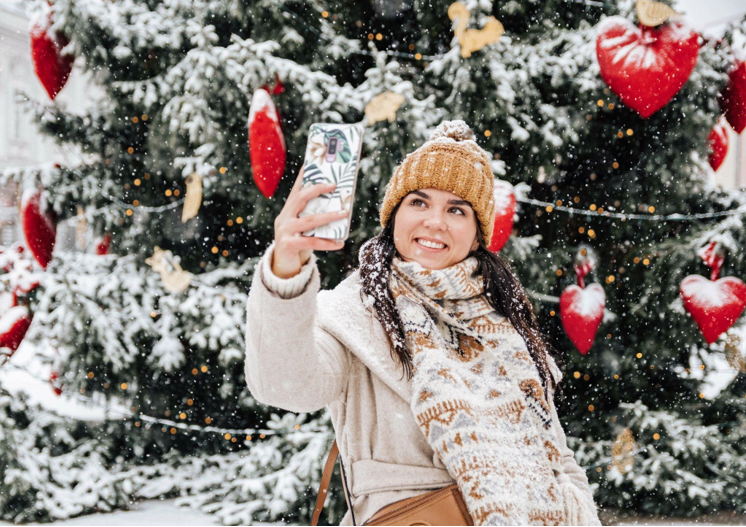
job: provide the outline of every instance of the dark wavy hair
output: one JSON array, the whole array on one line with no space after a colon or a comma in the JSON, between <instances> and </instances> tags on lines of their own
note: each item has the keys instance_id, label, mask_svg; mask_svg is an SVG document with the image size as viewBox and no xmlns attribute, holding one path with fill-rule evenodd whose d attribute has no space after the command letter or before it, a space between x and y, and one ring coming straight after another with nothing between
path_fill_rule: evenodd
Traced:
<instances>
[{"instance_id":1,"label":"dark wavy hair","mask_svg":"<svg viewBox=\"0 0 746 527\"><path fill-rule=\"evenodd\" d=\"M508 318L525 342L528 350L536 365L547 397L547 386L557 388L548 366L547 355L551 353L558 365L563 366L564 362L539 329L531 302L508 262L501 256L490 251L487 247L481 228L477 225L478 248L468 255L475 256L479 263L479 272L484 280L484 288L487 299L496 312ZM388 285L393 257L397 253L393 236L396 214L404 199L402 199L392 213L390 221L381 233L367 241L359 250L359 273L362 284L361 299L366 304L365 294L372 300L375 314L387 334L391 349L391 358L403 365L403 371L411 380L413 369L411 354L406 346L400 317Z\"/></svg>"}]
</instances>

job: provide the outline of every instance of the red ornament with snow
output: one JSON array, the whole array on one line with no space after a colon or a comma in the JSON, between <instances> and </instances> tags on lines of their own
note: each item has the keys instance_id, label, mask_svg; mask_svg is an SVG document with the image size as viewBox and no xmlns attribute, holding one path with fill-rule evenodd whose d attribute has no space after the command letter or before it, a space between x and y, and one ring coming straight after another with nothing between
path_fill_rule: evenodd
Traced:
<instances>
[{"instance_id":1,"label":"red ornament with snow","mask_svg":"<svg viewBox=\"0 0 746 527\"><path fill-rule=\"evenodd\" d=\"M52 386L54 393L59 397L62 393L62 386L59 381L59 375L56 371L52 371L50 375L50 385Z\"/></svg>"},{"instance_id":2,"label":"red ornament with snow","mask_svg":"<svg viewBox=\"0 0 746 527\"><path fill-rule=\"evenodd\" d=\"M51 260L56 238L56 216L50 212L42 212L41 208L40 191L36 189L30 188L24 191L21 202L21 223L27 245L36 260L45 269Z\"/></svg>"},{"instance_id":3,"label":"red ornament with snow","mask_svg":"<svg viewBox=\"0 0 746 527\"><path fill-rule=\"evenodd\" d=\"M746 62L737 60L729 72L729 76L728 83L721 97L721 107L727 120L733 129L740 135L746 127Z\"/></svg>"},{"instance_id":4,"label":"red ornament with snow","mask_svg":"<svg viewBox=\"0 0 746 527\"><path fill-rule=\"evenodd\" d=\"M269 94L266 89L259 89L254 92L251 104L249 119L249 149L254 182L262 194L268 198L272 196L276 190L285 169L286 153L286 148L278 114Z\"/></svg>"},{"instance_id":5,"label":"red ornament with snow","mask_svg":"<svg viewBox=\"0 0 746 527\"><path fill-rule=\"evenodd\" d=\"M284 92L285 90L284 86L279 77L279 74L275 73L275 83L271 89L267 84L263 85L262 88L269 92L271 91L272 95L278 95Z\"/></svg>"},{"instance_id":6,"label":"red ornament with snow","mask_svg":"<svg viewBox=\"0 0 746 527\"><path fill-rule=\"evenodd\" d=\"M699 47L697 33L678 22L669 22L658 27L636 26L624 17L612 16L599 23L596 44L596 52L602 78L623 103L640 114L644 119L649 117L668 103L679 91L687 81L697 61Z\"/></svg>"},{"instance_id":7,"label":"red ornament with snow","mask_svg":"<svg viewBox=\"0 0 746 527\"><path fill-rule=\"evenodd\" d=\"M97 241L96 248L96 255L104 255L108 254L109 249L111 240L111 237L109 233L106 233L101 239Z\"/></svg>"},{"instance_id":8,"label":"red ornament with snow","mask_svg":"<svg viewBox=\"0 0 746 527\"><path fill-rule=\"evenodd\" d=\"M593 266L589 260L585 260L581 264L574 266L577 278L577 284L570 285L564 290L560 298L560 316L563 327L568 337L581 354L585 355L593 345L596 333L602 321L605 308L605 293L600 284L594 283L584 287L584 278Z\"/></svg>"},{"instance_id":9,"label":"red ornament with snow","mask_svg":"<svg viewBox=\"0 0 746 527\"><path fill-rule=\"evenodd\" d=\"M516 206L516 199L512 185L506 181L500 180L495 180L494 185L495 215L493 233L488 249L495 253L499 252L504 246L512 233Z\"/></svg>"},{"instance_id":10,"label":"red ornament with snow","mask_svg":"<svg viewBox=\"0 0 746 527\"><path fill-rule=\"evenodd\" d=\"M694 319L708 344L715 342L721 334L728 330L740 316L746 306L746 284L736 277L731 276L718 279L724 257L718 246L717 242L713 241L697 253L711 269L711 279L698 275L690 275L683 279L680 285L680 292L684 306Z\"/></svg>"},{"instance_id":11,"label":"red ornament with snow","mask_svg":"<svg viewBox=\"0 0 746 527\"><path fill-rule=\"evenodd\" d=\"M0 318L0 348L9 348L11 351L10 355L16 351L26 334L31 322L31 318L27 306L14 306L7 310Z\"/></svg>"},{"instance_id":12,"label":"red ornament with snow","mask_svg":"<svg viewBox=\"0 0 746 527\"><path fill-rule=\"evenodd\" d=\"M47 6L43 11L39 12L31 21L29 30L31 47L31 54L36 74L52 101L66 84L72 69L74 57L68 55L62 56L61 51L69 42L61 33L50 34L50 27L53 22L51 10Z\"/></svg>"},{"instance_id":13,"label":"red ornament with snow","mask_svg":"<svg viewBox=\"0 0 746 527\"><path fill-rule=\"evenodd\" d=\"M39 281L34 278L36 274L33 261L29 255L25 252L24 248L19 242L15 242L8 250L0 251L0 269L11 276L4 279L4 283L7 283L10 287L10 292L0 293L0 298L7 294L12 294L14 301L13 305L17 305L17 295L27 293L39 286ZM2 316L3 311L0 307L0 316Z\"/></svg>"},{"instance_id":14,"label":"red ornament with snow","mask_svg":"<svg viewBox=\"0 0 746 527\"><path fill-rule=\"evenodd\" d=\"M720 122L718 122L711 131L708 138L708 142L710 150L709 162L713 170L717 171L722 164L727 154L729 142L726 127Z\"/></svg>"}]
</instances>

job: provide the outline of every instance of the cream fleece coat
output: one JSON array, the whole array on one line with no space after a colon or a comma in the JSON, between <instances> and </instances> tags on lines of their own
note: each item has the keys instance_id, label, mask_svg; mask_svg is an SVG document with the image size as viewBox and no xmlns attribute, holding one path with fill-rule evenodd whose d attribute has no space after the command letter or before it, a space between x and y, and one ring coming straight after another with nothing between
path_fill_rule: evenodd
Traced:
<instances>
[{"instance_id":1,"label":"cream fleece coat","mask_svg":"<svg viewBox=\"0 0 746 527\"><path fill-rule=\"evenodd\" d=\"M410 407L411 386L402 369L391 357L388 340L381 324L361 300L359 273L355 271L332 290L320 290L320 277L314 253L296 277L281 280L270 271L274 242L257 263L247 303L247 321L245 373L248 386L254 398L261 403L296 412L312 412L328 406L347 477L357 524L361 525L379 509L393 502L455 483L421 432ZM596 509L585 472L576 463L573 452L567 447L565 435L552 402L552 419L560 444L565 473L587 498L589 508ZM353 525L349 509L339 525ZM560 378L561 374L552 360L553 376Z\"/></svg>"}]
</instances>

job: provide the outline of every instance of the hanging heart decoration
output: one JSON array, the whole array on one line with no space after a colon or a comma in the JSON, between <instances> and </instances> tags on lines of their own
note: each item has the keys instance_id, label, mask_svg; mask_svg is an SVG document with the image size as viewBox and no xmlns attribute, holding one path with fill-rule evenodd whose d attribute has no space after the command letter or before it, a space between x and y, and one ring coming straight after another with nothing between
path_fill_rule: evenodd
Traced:
<instances>
[{"instance_id":1,"label":"hanging heart decoration","mask_svg":"<svg viewBox=\"0 0 746 527\"><path fill-rule=\"evenodd\" d=\"M280 123L279 116L268 92L260 88L255 91L252 99L248 124L249 128L249 150L254 182L262 194L268 198L272 196L276 190L285 169L286 155L286 147Z\"/></svg>"},{"instance_id":2,"label":"hanging heart decoration","mask_svg":"<svg viewBox=\"0 0 746 527\"><path fill-rule=\"evenodd\" d=\"M42 10L31 19L29 33L31 48L31 55L36 74L52 101L66 84L73 67L74 57L70 55L62 56L61 51L69 42L61 33L53 34L49 32L53 22L51 10L48 5Z\"/></svg>"},{"instance_id":3,"label":"hanging heart decoration","mask_svg":"<svg viewBox=\"0 0 746 527\"><path fill-rule=\"evenodd\" d=\"M728 82L720 100L721 107L728 122L737 133L741 134L746 127L746 62L737 60L729 72Z\"/></svg>"},{"instance_id":4,"label":"hanging heart decoration","mask_svg":"<svg viewBox=\"0 0 746 527\"><path fill-rule=\"evenodd\" d=\"M33 256L42 267L46 268L51 260L56 238L56 215L51 211L41 211L40 189L28 188L23 193L20 205L21 209L21 223L26 243Z\"/></svg>"},{"instance_id":5,"label":"hanging heart decoration","mask_svg":"<svg viewBox=\"0 0 746 527\"><path fill-rule=\"evenodd\" d=\"M710 150L709 159L709 163L713 170L717 171L722 164L727 154L729 143L727 131L726 127L720 122L718 122L711 131L708 137L708 143Z\"/></svg>"},{"instance_id":6,"label":"hanging heart decoration","mask_svg":"<svg viewBox=\"0 0 746 527\"><path fill-rule=\"evenodd\" d=\"M574 267L577 283L569 286L565 289L560 297L560 314L562 325L568 337L582 355L587 354L593 344L598 329L603 319L605 307L605 293L601 285L597 283L593 283L585 287L584 278L589 273L593 266L591 259L582 259Z\"/></svg>"},{"instance_id":7,"label":"hanging heart decoration","mask_svg":"<svg viewBox=\"0 0 746 527\"><path fill-rule=\"evenodd\" d=\"M746 284L738 278L733 276L718 278L724 259L724 255L717 242L713 241L697 253L711 269L710 279L699 275L690 275L684 278L680 284L680 292L685 308L692 316L708 344L715 342L720 336L731 327L740 316L746 306Z\"/></svg>"},{"instance_id":8,"label":"hanging heart decoration","mask_svg":"<svg viewBox=\"0 0 746 527\"><path fill-rule=\"evenodd\" d=\"M497 179L494 181L494 189L495 213L493 233L488 249L494 253L499 252L504 246L512 233L516 208L516 198L513 187L509 182Z\"/></svg>"},{"instance_id":9,"label":"hanging heart decoration","mask_svg":"<svg viewBox=\"0 0 746 527\"><path fill-rule=\"evenodd\" d=\"M638 27L625 18L615 16L607 18L600 23L597 31L596 52L602 78L626 106L634 110L644 118L648 118L667 104L686 83L697 61L699 46L697 33L678 22L671 22L655 28L642 25Z\"/></svg>"}]
</instances>

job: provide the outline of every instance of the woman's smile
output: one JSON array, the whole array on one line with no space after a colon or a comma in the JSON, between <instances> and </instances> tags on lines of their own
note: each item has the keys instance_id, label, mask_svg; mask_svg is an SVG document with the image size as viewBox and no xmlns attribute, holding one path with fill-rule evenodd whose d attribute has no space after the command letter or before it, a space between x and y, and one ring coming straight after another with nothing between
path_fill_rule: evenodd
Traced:
<instances>
[{"instance_id":1,"label":"woman's smile","mask_svg":"<svg viewBox=\"0 0 746 527\"><path fill-rule=\"evenodd\" d=\"M415 238L415 242L422 247L428 250L438 252L443 250L447 248L447 245L441 242L434 240L430 238L420 237L422 238Z\"/></svg>"}]
</instances>

